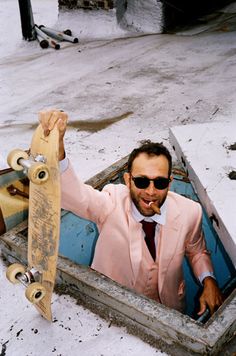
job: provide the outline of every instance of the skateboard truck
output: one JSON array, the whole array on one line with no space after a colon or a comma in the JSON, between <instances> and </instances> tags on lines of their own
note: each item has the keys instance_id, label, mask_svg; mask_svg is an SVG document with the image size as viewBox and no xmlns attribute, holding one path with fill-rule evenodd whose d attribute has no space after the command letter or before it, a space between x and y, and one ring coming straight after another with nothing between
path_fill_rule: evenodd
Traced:
<instances>
[{"instance_id":1,"label":"skateboard truck","mask_svg":"<svg viewBox=\"0 0 236 356\"><path fill-rule=\"evenodd\" d=\"M29 284L37 281L38 283L40 280L40 272L38 271L34 268L31 268L33 269L24 272L23 274L20 272L15 275L15 279L16 277L21 283L27 287Z\"/></svg>"},{"instance_id":2,"label":"skateboard truck","mask_svg":"<svg viewBox=\"0 0 236 356\"><path fill-rule=\"evenodd\" d=\"M27 299L32 303L35 304L39 302L46 294L46 290L40 282L41 278L41 275L39 271L34 268L29 269L31 270L26 271L24 266L18 263L14 263L8 267L7 272L6 270L6 275L9 281L14 284L19 283L23 284L26 288L25 294Z\"/></svg>"},{"instance_id":3,"label":"skateboard truck","mask_svg":"<svg viewBox=\"0 0 236 356\"><path fill-rule=\"evenodd\" d=\"M17 171L19 171L23 170L31 181L36 184L42 184L48 180L49 176L49 170L46 164L46 160L44 156L39 154L33 157L29 156L27 152L24 151L19 149L15 149L9 153L8 158L7 156L7 161L10 167Z\"/></svg>"}]
</instances>

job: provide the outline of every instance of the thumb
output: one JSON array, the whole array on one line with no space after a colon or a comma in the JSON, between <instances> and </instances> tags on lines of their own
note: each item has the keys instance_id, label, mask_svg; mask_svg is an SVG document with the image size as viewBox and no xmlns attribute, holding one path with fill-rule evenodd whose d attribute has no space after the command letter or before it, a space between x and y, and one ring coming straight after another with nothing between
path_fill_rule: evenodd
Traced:
<instances>
[{"instance_id":1,"label":"thumb","mask_svg":"<svg viewBox=\"0 0 236 356\"><path fill-rule=\"evenodd\" d=\"M200 309L198 313L196 313L200 316L201 315L206 311L207 307L206 303L202 301L200 301Z\"/></svg>"},{"instance_id":2,"label":"thumb","mask_svg":"<svg viewBox=\"0 0 236 356\"><path fill-rule=\"evenodd\" d=\"M66 121L60 118L57 123L58 130L61 132L64 132L66 128L66 123L67 125Z\"/></svg>"},{"instance_id":3,"label":"thumb","mask_svg":"<svg viewBox=\"0 0 236 356\"><path fill-rule=\"evenodd\" d=\"M68 115L64 112L60 112L58 116L57 125L58 130L61 138L63 138L66 130L68 118Z\"/></svg>"}]
</instances>

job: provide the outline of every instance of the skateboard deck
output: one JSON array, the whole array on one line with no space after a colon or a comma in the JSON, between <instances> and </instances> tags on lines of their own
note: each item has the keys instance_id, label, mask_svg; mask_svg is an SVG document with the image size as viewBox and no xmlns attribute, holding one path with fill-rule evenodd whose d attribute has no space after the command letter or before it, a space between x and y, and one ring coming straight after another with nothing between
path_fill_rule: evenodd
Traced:
<instances>
[{"instance_id":1,"label":"skateboard deck","mask_svg":"<svg viewBox=\"0 0 236 356\"><path fill-rule=\"evenodd\" d=\"M58 157L58 132L57 127L53 129L48 136L45 136L41 125L39 125L34 133L31 144L30 155L28 159L26 157L20 160L25 169L29 166L28 175L30 181L29 186L29 205L28 228L28 265L27 272L19 271L15 275L15 280L20 274L28 277L29 283L19 280L26 285L26 297L31 301L42 316L48 320L52 320L51 305L51 300L55 282L59 243L60 225L60 179ZM41 292L41 288L43 288L43 297L37 298ZM39 170L35 169L35 165L39 165ZM34 282L38 282L37 287L34 287ZM14 167L14 164L8 163ZM9 278L14 283L13 279Z\"/></svg>"},{"instance_id":2,"label":"skateboard deck","mask_svg":"<svg viewBox=\"0 0 236 356\"><path fill-rule=\"evenodd\" d=\"M50 132L49 136L45 137L41 125L39 125L32 138L30 154L34 157L38 155L43 155L46 159L46 164L49 169L49 178L45 183L38 185L30 181L29 197L30 195L29 204L28 233L28 264L29 268L34 268L41 273L41 282L46 290L46 294L44 298L34 305L47 320L52 320L51 309L51 299L55 281L59 242L60 214L60 182L58 156L58 130L56 128Z\"/></svg>"}]
</instances>

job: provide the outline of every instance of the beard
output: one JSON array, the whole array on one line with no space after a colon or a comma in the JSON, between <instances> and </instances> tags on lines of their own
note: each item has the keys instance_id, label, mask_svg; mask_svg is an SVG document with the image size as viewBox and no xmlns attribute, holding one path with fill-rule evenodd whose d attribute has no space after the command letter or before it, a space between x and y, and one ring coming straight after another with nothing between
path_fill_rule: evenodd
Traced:
<instances>
[{"instance_id":1,"label":"beard","mask_svg":"<svg viewBox=\"0 0 236 356\"><path fill-rule=\"evenodd\" d=\"M137 209L143 216L150 217L154 215L156 214L150 206L149 207L147 201L151 201L149 197L149 199L146 199L143 197L138 196L131 188L130 192L130 196L132 201ZM163 205L165 201L167 196L168 190L167 190L166 194L160 198L160 197L153 199L153 200L155 203L159 208Z\"/></svg>"}]
</instances>

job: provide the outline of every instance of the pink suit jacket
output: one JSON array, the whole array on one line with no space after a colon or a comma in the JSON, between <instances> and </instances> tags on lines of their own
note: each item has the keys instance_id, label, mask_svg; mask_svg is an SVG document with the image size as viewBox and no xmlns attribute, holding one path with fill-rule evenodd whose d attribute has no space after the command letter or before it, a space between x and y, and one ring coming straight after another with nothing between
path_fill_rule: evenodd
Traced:
<instances>
[{"instance_id":1,"label":"pink suit jacket","mask_svg":"<svg viewBox=\"0 0 236 356\"><path fill-rule=\"evenodd\" d=\"M172 192L168 192L166 224L160 228L157 247L157 257L155 263L146 246L141 223L135 221L131 212L131 201L128 188L122 184L108 184L101 192L82 182L76 175L69 163L69 168L61 175L62 191L62 207L80 216L95 222L99 231L99 237L96 245L92 268L109 277L119 283L138 292L154 299L169 307L182 311L184 307L185 285L183 278L182 263L186 254L196 278L204 272L213 270L209 254L206 248L201 228L202 210L198 203Z\"/></svg>"}]
</instances>

